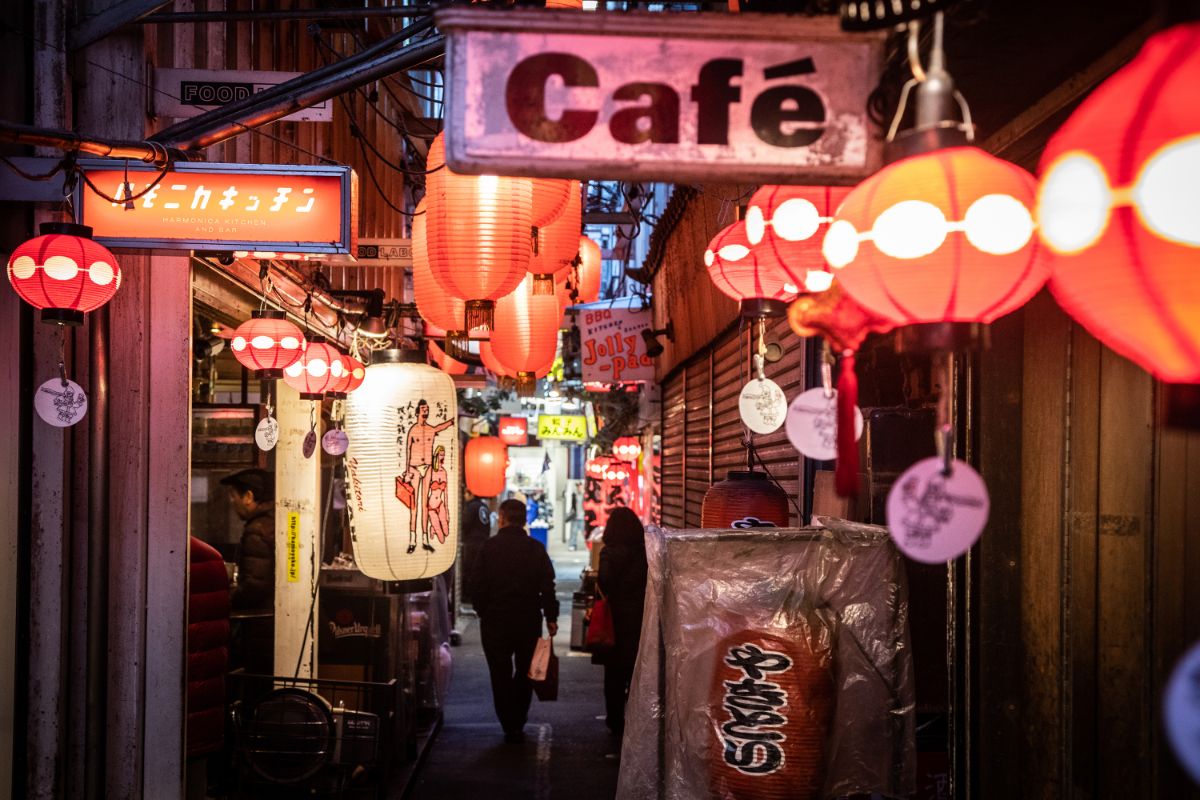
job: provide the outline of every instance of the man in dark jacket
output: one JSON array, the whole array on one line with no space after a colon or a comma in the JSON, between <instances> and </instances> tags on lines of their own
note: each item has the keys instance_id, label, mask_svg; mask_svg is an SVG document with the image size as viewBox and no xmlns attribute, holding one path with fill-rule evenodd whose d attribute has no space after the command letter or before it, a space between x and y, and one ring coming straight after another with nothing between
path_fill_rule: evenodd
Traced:
<instances>
[{"instance_id":1,"label":"man in dark jacket","mask_svg":"<svg viewBox=\"0 0 1200 800\"><path fill-rule=\"evenodd\" d=\"M521 742L531 700L532 687L527 675L544 616L550 637L556 635L559 604L555 594L555 575L553 566L543 546L528 536L524 526L526 510L524 503L508 499L499 507L500 531L484 543L471 582L470 593L481 620L481 638L490 673L495 709L505 734L505 742Z\"/></svg>"},{"instance_id":2,"label":"man in dark jacket","mask_svg":"<svg viewBox=\"0 0 1200 800\"><path fill-rule=\"evenodd\" d=\"M264 470L252 468L240 471L223 479L220 483L229 487L230 500L235 512L245 522L237 553L237 570L236 583L231 594L231 605L235 612L263 612L240 621L236 645L235 666L244 666L249 673L270 674L274 666L274 635L273 620L269 614L274 608L275 564L275 545L274 479L272 474Z\"/></svg>"},{"instance_id":3,"label":"man in dark jacket","mask_svg":"<svg viewBox=\"0 0 1200 800\"><path fill-rule=\"evenodd\" d=\"M476 496L468 490L464 490L465 506L461 517L462 567L463 602L474 602L471 593L473 577L483 545L489 539L491 532L490 510L485 499Z\"/></svg>"}]
</instances>

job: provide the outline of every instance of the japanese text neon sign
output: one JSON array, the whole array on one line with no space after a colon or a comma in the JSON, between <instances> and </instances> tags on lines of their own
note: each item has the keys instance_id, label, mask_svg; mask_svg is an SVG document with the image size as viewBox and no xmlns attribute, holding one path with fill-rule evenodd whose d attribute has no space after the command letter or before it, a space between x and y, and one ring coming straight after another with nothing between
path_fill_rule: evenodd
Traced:
<instances>
[{"instance_id":1,"label":"japanese text neon sign","mask_svg":"<svg viewBox=\"0 0 1200 800\"><path fill-rule=\"evenodd\" d=\"M210 163L177 164L152 188L147 189L158 175L157 169L130 165L128 176L131 192L125 190L126 171L109 162L84 164L90 182L118 202L111 201L84 187L76 204L81 222L94 228L95 239L110 246L179 249L316 253L350 253L354 251L357 211L356 175L347 167L312 167Z\"/></svg>"}]
</instances>

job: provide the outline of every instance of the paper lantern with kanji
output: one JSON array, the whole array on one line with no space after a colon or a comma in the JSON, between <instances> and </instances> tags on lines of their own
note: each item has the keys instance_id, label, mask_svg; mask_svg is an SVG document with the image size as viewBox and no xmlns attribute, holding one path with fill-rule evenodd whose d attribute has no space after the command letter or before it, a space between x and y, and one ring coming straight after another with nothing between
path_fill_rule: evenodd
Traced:
<instances>
[{"instance_id":1,"label":"paper lantern with kanji","mask_svg":"<svg viewBox=\"0 0 1200 800\"><path fill-rule=\"evenodd\" d=\"M1037 212L1041 238L1047 246L1051 269L1050 290L1064 309L1102 342L1167 382L1200 384L1200 176L1200 104L1196 103L1200 74L1200 22L1176 26L1150 37L1134 60L1098 87L1049 141L1044 152Z\"/></svg>"},{"instance_id":2,"label":"paper lantern with kanji","mask_svg":"<svg viewBox=\"0 0 1200 800\"><path fill-rule=\"evenodd\" d=\"M1049 274L1033 233L1032 208L1036 186L1032 175L975 147L954 147L914 156L893 163L857 186L844 200L823 242L823 252L844 290L859 305L897 326L940 322L987 323L1021 306L1040 289Z\"/></svg>"},{"instance_id":3,"label":"paper lantern with kanji","mask_svg":"<svg viewBox=\"0 0 1200 800\"><path fill-rule=\"evenodd\" d=\"M413 298L419 314L427 323L443 330L447 349L458 355L464 347L467 337L465 322L465 305L462 300L449 294L434 278L430 264L427 243L427 222L429 204L427 198L418 203L412 225L412 254Z\"/></svg>"},{"instance_id":4,"label":"paper lantern with kanji","mask_svg":"<svg viewBox=\"0 0 1200 800\"><path fill-rule=\"evenodd\" d=\"M596 302L599 298L602 279L602 252L599 244L586 236L580 236L579 245L579 256L580 262L577 269L578 283L576 288L578 295L577 303L582 304Z\"/></svg>"},{"instance_id":5,"label":"paper lantern with kanji","mask_svg":"<svg viewBox=\"0 0 1200 800\"><path fill-rule=\"evenodd\" d=\"M458 546L460 472L456 394L452 378L424 362L424 352L417 350L385 350L374 352L363 383L346 401L345 429L351 443L345 455L347 500L356 566L366 575L380 580L405 580L432 577L452 566Z\"/></svg>"},{"instance_id":6,"label":"paper lantern with kanji","mask_svg":"<svg viewBox=\"0 0 1200 800\"><path fill-rule=\"evenodd\" d=\"M111 300L121 284L121 270L115 256L106 248L93 240L91 227L67 223L44 223L39 227L40 235L21 244L13 252L7 264L8 278L15 291L27 303L41 310L42 322L72 325L82 324L84 313L94 310Z\"/></svg>"},{"instance_id":7,"label":"paper lantern with kanji","mask_svg":"<svg viewBox=\"0 0 1200 800\"><path fill-rule=\"evenodd\" d=\"M555 294L543 295L535 294L532 288L533 278L530 274L516 291L497 302L495 316L495 326L491 338L492 356L516 375L519 390L530 391L539 373L545 374L553 362L557 351L557 334L562 312Z\"/></svg>"},{"instance_id":8,"label":"paper lantern with kanji","mask_svg":"<svg viewBox=\"0 0 1200 800\"><path fill-rule=\"evenodd\" d=\"M727 479L713 484L706 493L702 501L701 512L701 528L715 528L788 527L790 518L790 504L788 495L764 473L752 471L730 471Z\"/></svg>"},{"instance_id":9,"label":"paper lantern with kanji","mask_svg":"<svg viewBox=\"0 0 1200 800\"><path fill-rule=\"evenodd\" d=\"M532 185L529 178L455 174L443 165L429 195L426 225L426 238L431 270L436 281L446 292L465 301L465 323L468 330L492 327L495 301L515 290L525 275L531 257Z\"/></svg>"},{"instance_id":10,"label":"paper lantern with kanji","mask_svg":"<svg viewBox=\"0 0 1200 800\"><path fill-rule=\"evenodd\" d=\"M742 316L750 317L767 316L782 316L786 311L786 303L798 295L799 289L778 264L769 265L760 260L757 249L751 247L747 235L745 221L739 220L726 227L715 236L704 253L704 262L711 280L721 292L739 302Z\"/></svg>"},{"instance_id":11,"label":"paper lantern with kanji","mask_svg":"<svg viewBox=\"0 0 1200 800\"><path fill-rule=\"evenodd\" d=\"M787 282L802 292L820 292L828 289L833 277L821 251L822 242L837 209L850 191L850 187L819 186L765 185L755 192L749 202L745 216L747 240L754 251L761 269L780 272L787 277Z\"/></svg>"},{"instance_id":12,"label":"paper lantern with kanji","mask_svg":"<svg viewBox=\"0 0 1200 800\"><path fill-rule=\"evenodd\" d=\"M254 370L256 379L275 380L284 377L284 370L302 358L305 341L301 329L286 319L284 312L270 309L252 311L252 318L237 327L230 342L230 348L237 360L248 369Z\"/></svg>"},{"instance_id":13,"label":"paper lantern with kanji","mask_svg":"<svg viewBox=\"0 0 1200 800\"><path fill-rule=\"evenodd\" d=\"M539 294L552 293L554 280L557 274L562 273L571 267L578 252L581 221L581 200L579 182L571 181L564 208L554 220L538 228L534 251L527 269L534 277L534 291Z\"/></svg>"},{"instance_id":14,"label":"paper lantern with kanji","mask_svg":"<svg viewBox=\"0 0 1200 800\"><path fill-rule=\"evenodd\" d=\"M477 436L468 441L464 453L465 479L467 489L473 494L480 497L493 497L503 492L506 485L507 447L499 438L492 436Z\"/></svg>"},{"instance_id":15,"label":"paper lantern with kanji","mask_svg":"<svg viewBox=\"0 0 1200 800\"><path fill-rule=\"evenodd\" d=\"M336 392L341 381L347 372L346 364L341 353L321 337L315 337L308 342L300 359L284 369L283 381L300 393L301 399L320 400L328 392Z\"/></svg>"}]
</instances>

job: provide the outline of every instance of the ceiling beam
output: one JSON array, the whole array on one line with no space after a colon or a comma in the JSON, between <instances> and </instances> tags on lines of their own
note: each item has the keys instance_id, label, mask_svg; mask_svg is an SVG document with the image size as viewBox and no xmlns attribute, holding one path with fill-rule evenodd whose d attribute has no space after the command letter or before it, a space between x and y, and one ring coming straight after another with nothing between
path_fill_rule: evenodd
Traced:
<instances>
[{"instance_id":1,"label":"ceiling beam","mask_svg":"<svg viewBox=\"0 0 1200 800\"><path fill-rule=\"evenodd\" d=\"M68 33L68 47L70 51L77 51L104 38L125 26L134 23L160 9L171 4L172 0L121 0L108 8L77 23Z\"/></svg>"}]
</instances>

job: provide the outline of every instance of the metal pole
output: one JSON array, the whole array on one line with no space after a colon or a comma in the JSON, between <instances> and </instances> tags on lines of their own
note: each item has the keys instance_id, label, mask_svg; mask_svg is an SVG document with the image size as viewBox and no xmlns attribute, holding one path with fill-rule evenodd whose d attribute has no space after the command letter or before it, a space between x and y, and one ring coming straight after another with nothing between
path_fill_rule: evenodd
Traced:
<instances>
[{"instance_id":1,"label":"metal pole","mask_svg":"<svg viewBox=\"0 0 1200 800\"><path fill-rule=\"evenodd\" d=\"M87 798L101 798L105 795L106 738L104 734L107 714L108 640L107 616L108 612L108 483L107 479L108 437L107 415L108 403L108 310L106 306L93 314L90 326L89 371L91 386L89 417L90 438L89 447L88 571L87 602L86 737L85 790Z\"/></svg>"},{"instance_id":2,"label":"metal pole","mask_svg":"<svg viewBox=\"0 0 1200 800\"><path fill-rule=\"evenodd\" d=\"M74 152L111 158L132 159L163 166L170 160L187 160L186 154L155 142L96 138L69 131L38 127L0 120L0 142L4 142L42 147L51 147L67 152Z\"/></svg>"},{"instance_id":3,"label":"metal pole","mask_svg":"<svg viewBox=\"0 0 1200 800\"><path fill-rule=\"evenodd\" d=\"M397 6L382 8L310 9L248 11L167 12L152 14L137 20L138 24L163 24L244 21L269 22L295 20L350 20L374 18L416 18L433 14L432 7Z\"/></svg>"}]
</instances>

